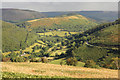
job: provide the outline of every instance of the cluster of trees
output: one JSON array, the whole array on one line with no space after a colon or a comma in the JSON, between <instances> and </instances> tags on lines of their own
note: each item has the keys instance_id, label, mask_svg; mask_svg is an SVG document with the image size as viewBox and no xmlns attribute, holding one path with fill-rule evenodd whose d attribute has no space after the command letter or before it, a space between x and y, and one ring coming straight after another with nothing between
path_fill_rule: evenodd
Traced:
<instances>
[{"instance_id":1,"label":"cluster of trees","mask_svg":"<svg viewBox=\"0 0 120 80\"><path fill-rule=\"evenodd\" d=\"M75 57L71 57L67 59L66 62L67 65L71 65L76 66L78 62L76 58Z\"/></svg>"},{"instance_id":2,"label":"cluster of trees","mask_svg":"<svg viewBox=\"0 0 120 80\"><path fill-rule=\"evenodd\" d=\"M5 62L40 62L47 63L48 61L47 57L42 55L41 56L40 58L40 54L36 53L38 54L27 52L25 52L25 55L23 55L22 51L21 53L17 53L11 52L10 54L5 56L3 54L2 57L2 61ZM27 54L30 54L30 56L26 57L28 56L24 56ZM39 54L39 58L37 60L36 56L37 58Z\"/></svg>"},{"instance_id":3,"label":"cluster of trees","mask_svg":"<svg viewBox=\"0 0 120 80\"><path fill-rule=\"evenodd\" d=\"M56 36L58 37L52 36L45 36L37 38L45 43L49 44L54 45L54 43L56 43L60 42L64 40L64 38L62 37Z\"/></svg>"}]
</instances>

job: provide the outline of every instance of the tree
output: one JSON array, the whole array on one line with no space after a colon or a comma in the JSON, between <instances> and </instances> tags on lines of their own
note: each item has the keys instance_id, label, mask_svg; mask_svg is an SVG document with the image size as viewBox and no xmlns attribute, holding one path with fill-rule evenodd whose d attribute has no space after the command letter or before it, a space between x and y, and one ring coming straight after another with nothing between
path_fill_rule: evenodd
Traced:
<instances>
[{"instance_id":1,"label":"tree","mask_svg":"<svg viewBox=\"0 0 120 80\"><path fill-rule=\"evenodd\" d=\"M60 64L62 67L63 63L63 60L61 60Z\"/></svg>"},{"instance_id":2,"label":"tree","mask_svg":"<svg viewBox=\"0 0 120 80\"><path fill-rule=\"evenodd\" d=\"M67 33L65 33L65 36L67 36Z\"/></svg>"},{"instance_id":3,"label":"tree","mask_svg":"<svg viewBox=\"0 0 120 80\"><path fill-rule=\"evenodd\" d=\"M63 42L62 40L61 45L64 46L65 44L64 40Z\"/></svg>"},{"instance_id":4,"label":"tree","mask_svg":"<svg viewBox=\"0 0 120 80\"><path fill-rule=\"evenodd\" d=\"M120 67L119 61L120 63L120 58L116 57L117 58L112 58L111 63L112 68L115 69L120 69L119 67Z\"/></svg>"},{"instance_id":5,"label":"tree","mask_svg":"<svg viewBox=\"0 0 120 80\"><path fill-rule=\"evenodd\" d=\"M58 55L58 53L55 53L56 58Z\"/></svg>"},{"instance_id":6,"label":"tree","mask_svg":"<svg viewBox=\"0 0 120 80\"><path fill-rule=\"evenodd\" d=\"M73 51L72 50L71 57L75 57L75 52Z\"/></svg>"},{"instance_id":7,"label":"tree","mask_svg":"<svg viewBox=\"0 0 120 80\"><path fill-rule=\"evenodd\" d=\"M70 31L69 33L68 31L69 35L71 35Z\"/></svg>"},{"instance_id":8,"label":"tree","mask_svg":"<svg viewBox=\"0 0 120 80\"><path fill-rule=\"evenodd\" d=\"M75 46L76 43L74 42L73 41L72 46Z\"/></svg>"}]
</instances>

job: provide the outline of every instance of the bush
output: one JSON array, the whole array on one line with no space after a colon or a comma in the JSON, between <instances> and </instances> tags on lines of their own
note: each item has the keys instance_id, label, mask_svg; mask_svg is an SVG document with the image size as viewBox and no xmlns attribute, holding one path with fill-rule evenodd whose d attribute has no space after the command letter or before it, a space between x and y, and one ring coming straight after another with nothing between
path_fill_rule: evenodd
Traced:
<instances>
[{"instance_id":1,"label":"bush","mask_svg":"<svg viewBox=\"0 0 120 80\"><path fill-rule=\"evenodd\" d=\"M95 68L99 68L98 64L97 66L96 63L92 60L87 60L84 66L84 67Z\"/></svg>"},{"instance_id":2,"label":"bush","mask_svg":"<svg viewBox=\"0 0 120 80\"><path fill-rule=\"evenodd\" d=\"M5 62L11 62L10 58L2 58L2 61Z\"/></svg>"},{"instance_id":3,"label":"bush","mask_svg":"<svg viewBox=\"0 0 120 80\"><path fill-rule=\"evenodd\" d=\"M15 60L13 58L14 61L12 62L16 61L14 62L25 62L25 58L21 57L16 57Z\"/></svg>"},{"instance_id":4,"label":"bush","mask_svg":"<svg viewBox=\"0 0 120 80\"><path fill-rule=\"evenodd\" d=\"M40 59L37 59L33 58L29 61L32 62L40 62Z\"/></svg>"},{"instance_id":5,"label":"bush","mask_svg":"<svg viewBox=\"0 0 120 80\"><path fill-rule=\"evenodd\" d=\"M69 65L71 65L76 66L78 61L77 60L75 57L70 57L72 58L68 58L66 61L66 64Z\"/></svg>"},{"instance_id":6,"label":"bush","mask_svg":"<svg viewBox=\"0 0 120 80\"><path fill-rule=\"evenodd\" d=\"M47 63L48 61L48 59L46 57L42 57L41 59L42 63Z\"/></svg>"}]
</instances>

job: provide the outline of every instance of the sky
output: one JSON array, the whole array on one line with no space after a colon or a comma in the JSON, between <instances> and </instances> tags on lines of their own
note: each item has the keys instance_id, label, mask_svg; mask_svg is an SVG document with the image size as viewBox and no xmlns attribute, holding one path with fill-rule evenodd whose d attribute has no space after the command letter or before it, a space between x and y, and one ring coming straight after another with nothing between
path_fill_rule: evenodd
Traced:
<instances>
[{"instance_id":1,"label":"sky","mask_svg":"<svg viewBox=\"0 0 120 80\"><path fill-rule=\"evenodd\" d=\"M119 2L119 0L1 0L1 2Z\"/></svg>"},{"instance_id":2,"label":"sky","mask_svg":"<svg viewBox=\"0 0 120 80\"><path fill-rule=\"evenodd\" d=\"M34 1L33 3L32 0L30 0L28 3L27 0L23 0L27 2L15 2L13 1L15 0L11 0L14 2L8 2L7 1L7 0L6 1L5 3L5 1L3 2L2 3L2 8L13 8L22 9L26 9L33 10L41 12L60 11L118 11L118 2L114 2L114 0L109 0L109 1L111 1L112 2L107 2L108 1L108 0L106 0L106 2L74 2L70 2L71 1L69 0L69 2L37 2L37 0L35 3L35 0ZM86 1L88 0L84 0ZM95 0L91 0L93 1Z\"/></svg>"}]
</instances>

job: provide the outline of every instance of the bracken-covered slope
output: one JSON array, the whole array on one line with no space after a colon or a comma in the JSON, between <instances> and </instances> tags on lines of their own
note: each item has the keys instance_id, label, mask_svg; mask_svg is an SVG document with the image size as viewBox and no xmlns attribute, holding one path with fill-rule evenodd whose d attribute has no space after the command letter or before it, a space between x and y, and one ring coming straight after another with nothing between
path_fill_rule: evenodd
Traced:
<instances>
[{"instance_id":1,"label":"bracken-covered slope","mask_svg":"<svg viewBox=\"0 0 120 80\"><path fill-rule=\"evenodd\" d=\"M53 29L51 30L60 29L71 31L84 31L89 29L96 25L98 25L93 21L92 21L81 15L68 15L70 16L66 15L62 15L64 16L49 18L44 18L38 19L27 21L27 22L31 25L27 28L32 29L30 28L34 29L38 30L38 31L42 29L40 28L46 28L44 29L49 30Z\"/></svg>"}]
</instances>

